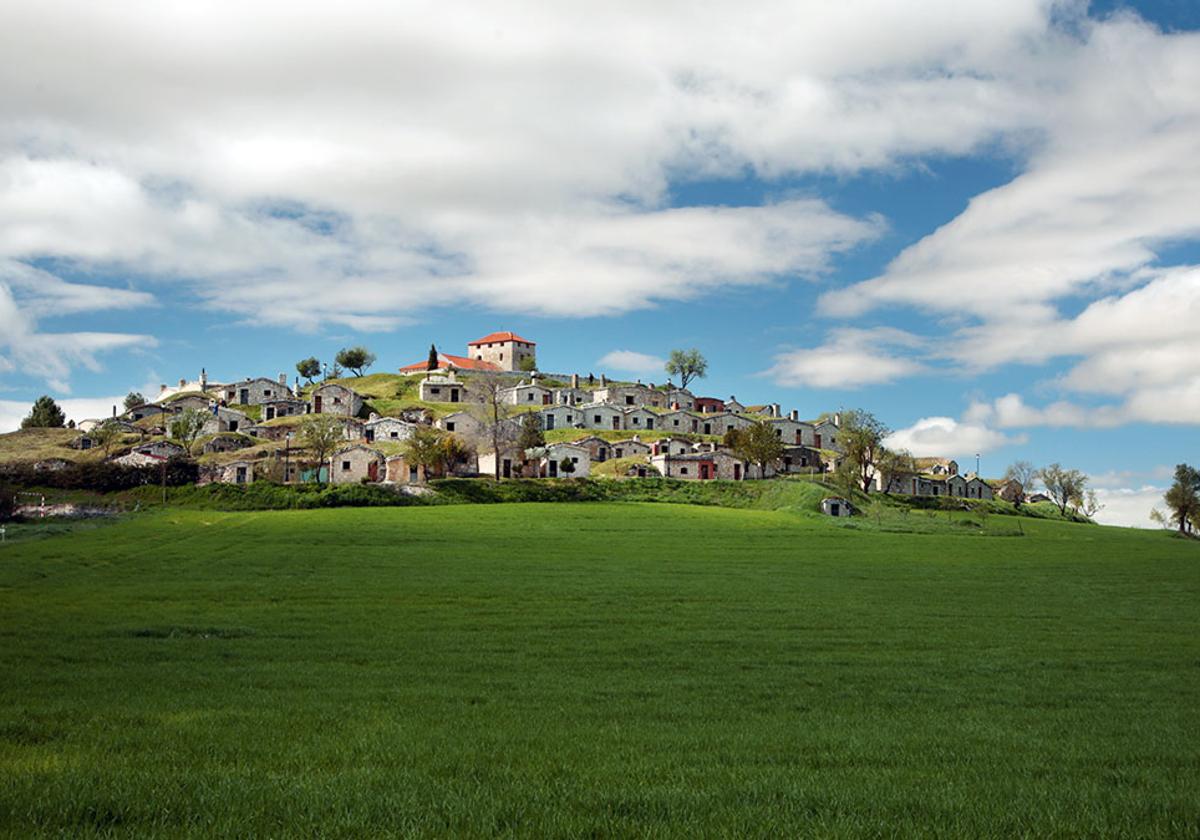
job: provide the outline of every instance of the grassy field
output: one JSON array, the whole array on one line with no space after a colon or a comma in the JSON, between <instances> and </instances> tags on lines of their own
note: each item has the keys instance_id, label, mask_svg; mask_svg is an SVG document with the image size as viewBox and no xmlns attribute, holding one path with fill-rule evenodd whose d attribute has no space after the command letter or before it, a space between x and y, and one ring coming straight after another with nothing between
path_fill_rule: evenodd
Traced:
<instances>
[{"instance_id":1,"label":"grassy field","mask_svg":"<svg viewBox=\"0 0 1200 840\"><path fill-rule=\"evenodd\" d=\"M7 836L761 836L1196 836L1200 829L1200 546L1157 534L1028 519L1023 538L857 531L796 513L671 505L595 503L233 513L170 511L0 548L0 834Z\"/></svg>"}]
</instances>

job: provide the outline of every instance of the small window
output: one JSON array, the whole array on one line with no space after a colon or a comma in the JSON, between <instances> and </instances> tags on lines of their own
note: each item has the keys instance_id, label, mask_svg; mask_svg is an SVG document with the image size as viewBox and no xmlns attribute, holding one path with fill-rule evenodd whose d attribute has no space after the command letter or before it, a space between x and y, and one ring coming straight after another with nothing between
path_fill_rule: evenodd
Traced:
<instances>
[{"instance_id":1,"label":"small window","mask_svg":"<svg viewBox=\"0 0 1200 840\"><path fill-rule=\"evenodd\" d=\"M450 421L445 424L447 431L451 432L455 431L456 422Z\"/></svg>"},{"instance_id":2,"label":"small window","mask_svg":"<svg viewBox=\"0 0 1200 840\"><path fill-rule=\"evenodd\" d=\"M431 393L434 395L438 395L441 393L440 388L431 388Z\"/></svg>"},{"instance_id":3,"label":"small window","mask_svg":"<svg viewBox=\"0 0 1200 840\"><path fill-rule=\"evenodd\" d=\"M594 422L597 423L601 423L602 421L601 416L597 415L595 416L594 417Z\"/></svg>"},{"instance_id":4,"label":"small window","mask_svg":"<svg viewBox=\"0 0 1200 840\"><path fill-rule=\"evenodd\" d=\"M579 463L579 459L578 457L574 457L573 456L572 461L574 464L578 464Z\"/></svg>"},{"instance_id":5,"label":"small window","mask_svg":"<svg viewBox=\"0 0 1200 840\"><path fill-rule=\"evenodd\" d=\"M336 406L341 404L341 398L339 397L334 397L333 402Z\"/></svg>"},{"instance_id":6,"label":"small window","mask_svg":"<svg viewBox=\"0 0 1200 840\"><path fill-rule=\"evenodd\" d=\"M264 397L268 397L272 396L272 391L268 390L264 390Z\"/></svg>"},{"instance_id":7,"label":"small window","mask_svg":"<svg viewBox=\"0 0 1200 840\"><path fill-rule=\"evenodd\" d=\"M342 461L342 471L349 471L351 468L351 461Z\"/></svg>"},{"instance_id":8,"label":"small window","mask_svg":"<svg viewBox=\"0 0 1200 840\"><path fill-rule=\"evenodd\" d=\"M626 405L633 405L634 403L634 398L631 396L626 395L625 400Z\"/></svg>"},{"instance_id":9,"label":"small window","mask_svg":"<svg viewBox=\"0 0 1200 840\"><path fill-rule=\"evenodd\" d=\"M396 439L399 437L399 433L397 431L393 431L389 434L392 439Z\"/></svg>"},{"instance_id":10,"label":"small window","mask_svg":"<svg viewBox=\"0 0 1200 840\"><path fill-rule=\"evenodd\" d=\"M686 467L681 467L680 470L680 474L683 475L687 475L688 473L688 468Z\"/></svg>"}]
</instances>

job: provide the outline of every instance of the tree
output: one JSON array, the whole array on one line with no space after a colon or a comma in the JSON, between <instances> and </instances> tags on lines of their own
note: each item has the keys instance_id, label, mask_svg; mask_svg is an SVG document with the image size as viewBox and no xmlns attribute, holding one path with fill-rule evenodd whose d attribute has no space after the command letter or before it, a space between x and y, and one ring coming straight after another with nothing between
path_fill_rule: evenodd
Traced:
<instances>
[{"instance_id":1,"label":"tree","mask_svg":"<svg viewBox=\"0 0 1200 840\"><path fill-rule=\"evenodd\" d=\"M444 433L441 438L439 449L440 459L437 466L442 475L449 475L455 466L467 460L471 453L471 449L459 436L449 433Z\"/></svg>"},{"instance_id":2,"label":"tree","mask_svg":"<svg viewBox=\"0 0 1200 840\"><path fill-rule=\"evenodd\" d=\"M353 372L356 377L362 377L367 369L375 363L377 357L362 345L350 348L344 348L339 351L335 359L336 364Z\"/></svg>"},{"instance_id":3,"label":"tree","mask_svg":"<svg viewBox=\"0 0 1200 840\"><path fill-rule=\"evenodd\" d=\"M843 459L839 467L847 478L853 478L854 485L865 493L869 492L881 459L886 450L883 445L883 441L891 431L872 414L863 410L853 409L842 413L841 424L838 433L838 441L844 451Z\"/></svg>"},{"instance_id":4,"label":"tree","mask_svg":"<svg viewBox=\"0 0 1200 840\"><path fill-rule=\"evenodd\" d=\"M296 363L296 369L300 376L305 377L307 385L312 385L315 378L321 375L322 369L321 362L315 357L309 357Z\"/></svg>"},{"instance_id":5,"label":"tree","mask_svg":"<svg viewBox=\"0 0 1200 840\"><path fill-rule=\"evenodd\" d=\"M546 446L546 441L539 415L534 412L528 412L522 417L520 431L517 443L517 448L524 452L530 449Z\"/></svg>"},{"instance_id":6,"label":"tree","mask_svg":"<svg viewBox=\"0 0 1200 840\"><path fill-rule=\"evenodd\" d=\"M517 436L515 426L510 420L514 407L505 400L505 384L499 377L481 377L473 389L477 400L471 407L471 412L480 423L484 443L495 456L494 477L498 481L501 476L501 461L503 453L515 448Z\"/></svg>"},{"instance_id":7,"label":"tree","mask_svg":"<svg viewBox=\"0 0 1200 840\"><path fill-rule=\"evenodd\" d=\"M403 447L404 456L410 465L422 467L428 472L436 472L441 468L446 457L446 451L443 439L445 433L437 428L429 426L419 426L405 441Z\"/></svg>"},{"instance_id":8,"label":"tree","mask_svg":"<svg viewBox=\"0 0 1200 840\"><path fill-rule=\"evenodd\" d=\"M120 429L113 421L107 421L92 429L88 436L94 445L103 448L105 458L107 458L112 445L120 435Z\"/></svg>"},{"instance_id":9,"label":"tree","mask_svg":"<svg viewBox=\"0 0 1200 840\"><path fill-rule=\"evenodd\" d=\"M1020 484L1023 493L1028 494L1037 478L1039 471L1028 461L1020 460L1013 463L1007 468L1004 478L1009 481L1014 481Z\"/></svg>"},{"instance_id":10,"label":"tree","mask_svg":"<svg viewBox=\"0 0 1200 840\"><path fill-rule=\"evenodd\" d=\"M880 476L880 485L884 494L890 494L894 487L898 489L900 480L905 476L911 476L918 472L915 459L907 450L895 451L881 447L877 465L877 470Z\"/></svg>"},{"instance_id":11,"label":"tree","mask_svg":"<svg viewBox=\"0 0 1200 840\"><path fill-rule=\"evenodd\" d=\"M146 399L140 392L132 391L125 396L123 403L124 410L127 412L136 407L146 404Z\"/></svg>"},{"instance_id":12,"label":"tree","mask_svg":"<svg viewBox=\"0 0 1200 840\"><path fill-rule=\"evenodd\" d=\"M1055 462L1037 472L1037 477L1045 486L1047 494L1059 509L1061 514L1065 516L1069 505L1083 499L1087 481L1086 476L1080 471L1063 468L1059 463Z\"/></svg>"},{"instance_id":13,"label":"tree","mask_svg":"<svg viewBox=\"0 0 1200 840\"><path fill-rule=\"evenodd\" d=\"M1086 491L1078 507L1088 518L1092 518L1105 507L1099 501L1095 490L1089 488Z\"/></svg>"},{"instance_id":14,"label":"tree","mask_svg":"<svg viewBox=\"0 0 1200 840\"><path fill-rule=\"evenodd\" d=\"M689 350L676 349L671 351L664 370L672 377L680 377L680 389L686 389L688 385L693 379L706 377L708 362L697 348L693 348Z\"/></svg>"},{"instance_id":15,"label":"tree","mask_svg":"<svg viewBox=\"0 0 1200 840\"><path fill-rule=\"evenodd\" d=\"M325 465L345 436L342 423L336 415L322 414L305 415L301 425L299 438L302 446L307 449L315 456L318 465L317 480L320 484L320 468Z\"/></svg>"},{"instance_id":16,"label":"tree","mask_svg":"<svg viewBox=\"0 0 1200 840\"><path fill-rule=\"evenodd\" d=\"M49 395L43 395L35 401L28 416L22 420L21 428L60 428L64 427L66 419L63 411Z\"/></svg>"},{"instance_id":17,"label":"tree","mask_svg":"<svg viewBox=\"0 0 1200 840\"><path fill-rule=\"evenodd\" d=\"M172 419L168 426L169 437L181 444L189 455L196 440L202 431L209 417L207 413L190 408L181 412Z\"/></svg>"},{"instance_id":18,"label":"tree","mask_svg":"<svg viewBox=\"0 0 1200 840\"><path fill-rule=\"evenodd\" d=\"M427 361L427 371L436 371L439 366L439 361L438 352L435 345L431 344Z\"/></svg>"},{"instance_id":19,"label":"tree","mask_svg":"<svg viewBox=\"0 0 1200 840\"><path fill-rule=\"evenodd\" d=\"M1180 464L1176 467L1173 485L1169 488L1164 498L1170 512L1170 519L1176 523L1180 534L1188 533L1194 526L1196 518L1200 518L1200 471L1186 464Z\"/></svg>"},{"instance_id":20,"label":"tree","mask_svg":"<svg viewBox=\"0 0 1200 840\"><path fill-rule=\"evenodd\" d=\"M742 430L731 429L726 434L725 438L735 456L744 461L758 465L760 478L765 478L768 467L776 463L783 457L785 446L773 427L765 422L757 422Z\"/></svg>"},{"instance_id":21,"label":"tree","mask_svg":"<svg viewBox=\"0 0 1200 840\"><path fill-rule=\"evenodd\" d=\"M570 475L574 473L576 469L574 462L571 458L565 456L559 464L559 470L560 474Z\"/></svg>"},{"instance_id":22,"label":"tree","mask_svg":"<svg viewBox=\"0 0 1200 840\"><path fill-rule=\"evenodd\" d=\"M533 372L537 370L537 364L535 359L530 356L524 356L519 363L519 369L523 372Z\"/></svg>"}]
</instances>

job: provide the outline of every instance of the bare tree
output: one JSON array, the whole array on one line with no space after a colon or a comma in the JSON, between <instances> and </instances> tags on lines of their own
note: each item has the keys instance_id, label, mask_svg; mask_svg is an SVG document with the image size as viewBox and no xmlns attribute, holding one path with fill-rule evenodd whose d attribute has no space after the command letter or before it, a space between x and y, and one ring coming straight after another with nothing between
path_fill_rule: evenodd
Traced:
<instances>
[{"instance_id":1,"label":"bare tree","mask_svg":"<svg viewBox=\"0 0 1200 840\"><path fill-rule=\"evenodd\" d=\"M877 465L877 470L880 476L880 485L884 494L889 494L895 489L899 489L900 479L905 476L911 476L917 472L916 460L908 450L895 451L887 449L881 447Z\"/></svg>"},{"instance_id":2,"label":"bare tree","mask_svg":"<svg viewBox=\"0 0 1200 840\"><path fill-rule=\"evenodd\" d=\"M504 390L507 386L500 377L482 376L472 381L469 391L475 399L470 405L470 413L479 421L484 445L494 454L494 479L499 480L501 476L501 461L504 452L510 451L515 447L519 428L512 420L516 407L505 400Z\"/></svg>"},{"instance_id":3,"label":"bare tree","mask_svg":"<svg viewBox=\"0 0 1200 840\"><path fill-rule=\"evenodd\" d=\"M121 432L119 427L113 421L106 421L93 429L87 435L91 440L93 444L103 449L105 458L109 455L112 444L120 437Z\"/></svg>"}]
</instances>

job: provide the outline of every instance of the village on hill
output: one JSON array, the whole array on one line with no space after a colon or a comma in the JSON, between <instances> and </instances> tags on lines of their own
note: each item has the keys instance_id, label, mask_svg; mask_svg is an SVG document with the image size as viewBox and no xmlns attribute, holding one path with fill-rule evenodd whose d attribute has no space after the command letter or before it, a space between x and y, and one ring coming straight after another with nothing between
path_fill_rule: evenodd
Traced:
<instances>
[{"instance_id":1,"label":"village on hill","mask_svg":"<svg viewBox=\"0 0 1200 840\"><path fill-rule=\"evenodd\" d=\"M367 373L376 358L363 348L346 349L332 367L310 358L299 363L291 385L286 374L220 383L203 372L194 380L182 379L150 398L134 395L111 417L85 420L57 433L57 453L38 446L23 451L37 470L59 470L83 459L134 467L158 466L177 458L195 458L198 483L248 484L255 481L389 484L416 491L433 477L468 477L568 479L595 476L633 479L659 477L689 481L747 481L797 474L817 476L838 470L846 456L846 437L861 415L830 412L808 420L775 404L745 405L735 397L699 396L686 386L704 375L707 363L697 351L680 352L667 367L680 380L659 383L610 379L607 375L544 372L538 363L536 342L511 332L496 332L467 343L465 356L430 349L427 359L401 366L395 374ZM972 473L962 474L954 459L897 457L879 447L855 473L862 491L1022 502L1026 491L1017 480L986 480ZM833 501L827 513L845 513L850 505Z\"/></svg>"}]
</instances>

